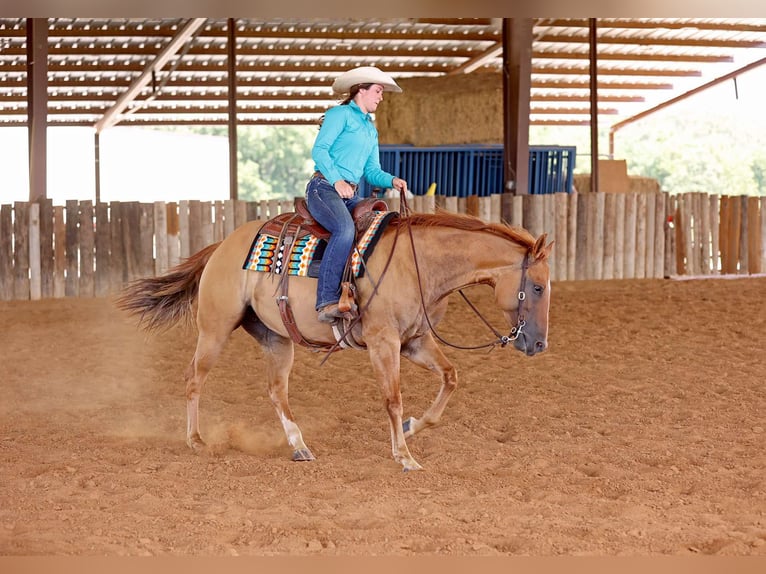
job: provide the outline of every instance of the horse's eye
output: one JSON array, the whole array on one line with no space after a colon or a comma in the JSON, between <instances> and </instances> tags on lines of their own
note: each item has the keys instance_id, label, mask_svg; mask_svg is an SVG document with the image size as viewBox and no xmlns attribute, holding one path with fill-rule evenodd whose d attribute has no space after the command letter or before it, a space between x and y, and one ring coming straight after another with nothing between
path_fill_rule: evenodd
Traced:
<instances>
[{"instance_id":1,"label":"horse's eye","mask_svg":"<svg viewBox=\"0 0 766 574\"><path fill-rule=\"evenodd\" d=\"M536 295L542 295L544 291L544 287L542 285L536 284L535 284L533 288Z\"/></svg>"}]
</instances>

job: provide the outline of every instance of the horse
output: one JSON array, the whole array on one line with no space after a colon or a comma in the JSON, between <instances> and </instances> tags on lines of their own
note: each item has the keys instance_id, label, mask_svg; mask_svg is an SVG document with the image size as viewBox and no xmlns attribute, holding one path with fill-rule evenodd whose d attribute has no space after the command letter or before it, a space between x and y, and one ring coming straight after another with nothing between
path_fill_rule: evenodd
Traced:
<instances>
[{"instance_id":1,"label":"horse","mask_svg":"<svg viewBox=\"0 0 766 574\"><path fill-rule=\"evenodd\" d=\"M438 423L457 384L457 372L436 341L445 342L434 329L447 312L448 295L470 285L485 284L494 289L494 300L511 328L510 335L500 337L491 344L510 345L529 357L546 350L550 299L550 274L548 262L553 243L546 244L546 234L536 238L523 228L487 222L475 217L442 211L433 214L413 213L394 218L381 235L355 287L361 317L352 326L353 337L366 349L377 381L381 388L390 425L392 455L405 472L422 468L409 451L406 439ZM264 221L251 220L236 229L224 240L207 246L161 276L138 279L127 285L117 299L117 307L139 317L138 326L148 331L163 330L182 320L192 321L196 305L197 345L185 374L187 413L187 443L193 451L206 451L199 427L199 402L204 383L231 333L240 326L262 346L267 367L269 396L283 427L295 461L310 461L316 458L306 445L288 404L288 379L294 360L294 344L275 302L279 295L279 275L242 269L252 243ZM330 325L317 321L315 302L317 279L291 276L288 289L295 324L306 339L329 348L338 343ZM404 419L400 382L400 357L437 374L441 384L436 397L420 418Z\"/></svg>"}]
</instances>

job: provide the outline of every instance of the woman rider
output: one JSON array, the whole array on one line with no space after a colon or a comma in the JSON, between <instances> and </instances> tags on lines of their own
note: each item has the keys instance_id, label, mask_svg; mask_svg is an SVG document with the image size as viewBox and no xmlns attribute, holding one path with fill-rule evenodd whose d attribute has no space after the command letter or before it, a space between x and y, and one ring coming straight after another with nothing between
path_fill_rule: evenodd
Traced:
<instances>
[{"instance_id":1,"label":"woman rider","mask_svg":"<svg viewBox=\"0 0 766 574\"><path fill-rule=\"evenodd\" d=\"M358 183L363 176L371 186L407 192L407 182L382 170L380 166L378 136L371 114L376 111L385 91L398 92L402 91L391 76L375 67L365 66L347 71L336 78L333 84L333 92L347 95L340 105L329 109L323 117L312 151L316 170L306 188L307 206L313 218L331 233L320 265L316 304L319 322L333 323L343 316L338 307L341 291L342 275L355 238L355 228L351 213L361 198L358 194Z\"/></svg>"}]
</instances>

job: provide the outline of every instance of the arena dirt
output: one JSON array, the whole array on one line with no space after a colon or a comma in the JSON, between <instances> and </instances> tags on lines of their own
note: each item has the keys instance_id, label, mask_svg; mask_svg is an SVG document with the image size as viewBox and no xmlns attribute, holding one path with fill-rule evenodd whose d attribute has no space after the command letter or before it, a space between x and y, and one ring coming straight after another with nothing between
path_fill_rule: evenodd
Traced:
<instances>
[{"instance_id":1,"label":"arena dirt","mask_svg":"<svg viewBox=\"0 0 766 574\"><path fill-rule=\"evenodd\" d=\"M508 348L488 352L446 350L458 368L460 384L439 426L409 439L409 447L425 471L404 474L391 457L388 424L365 352L338 352L320 367L322 356L298 348L291 383L291 405L317 461L295 464L266 394L260 351L246 334L236 331L209 379L201 401L201 429L213 453L199 457L186 448L183 374L196 342L193 329L178 327L162 335L145 335L107 299L68 299L0 303L2 394L0 407L0 555L465 555L766 555L765 415L766 278L680 281L652 280L554 283L548 352L530 359ZM429 373L405 362L402 371L405 416L418 416L435 396L438 384ZM463 345L486 341L489 334L456 297L440 334ZM492 309L489 293L479 288L470 294L482 309Z\"/></svg>"}]
</instances>

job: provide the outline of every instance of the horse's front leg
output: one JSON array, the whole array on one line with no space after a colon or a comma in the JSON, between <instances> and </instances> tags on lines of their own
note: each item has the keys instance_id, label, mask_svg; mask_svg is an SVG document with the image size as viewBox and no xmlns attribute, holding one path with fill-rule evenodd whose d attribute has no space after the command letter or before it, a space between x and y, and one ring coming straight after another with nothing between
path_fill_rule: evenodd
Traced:
<instances>
[{"instance_id":1,"label":"horse's front leg","mask_svg":"<svg viewBox=\"0 0 766 574\"><path fill-rule=\"evenodd\" d=\"M421 337L409 341L402 349L402 355L414 363L439 375L441 379L441 386L437 395L433 402L419 420L411 416L403 422L404 437L409 437L426 428L437 424L442 415L450 397L457 387L457 375L456 370L452 364L437 345L432 335L429 333Z\"/></svg>"},{"instance_id":2,"label":"horse's front leg","mask_svg":"<svg viewBox=\"0 0 766 574\"><path fill-rule=\"evenodd\" d=\"M370 359L383 393L384 404L389 417L393 458L402 465L404 471L417 470L423 469L412 456L406 444L402 423L403 410L400 386L400 343L397 335L387 335L378 334L373 338L367 339L376 341L374 345L369 346Z\"/></svg>"}]
</instances>

